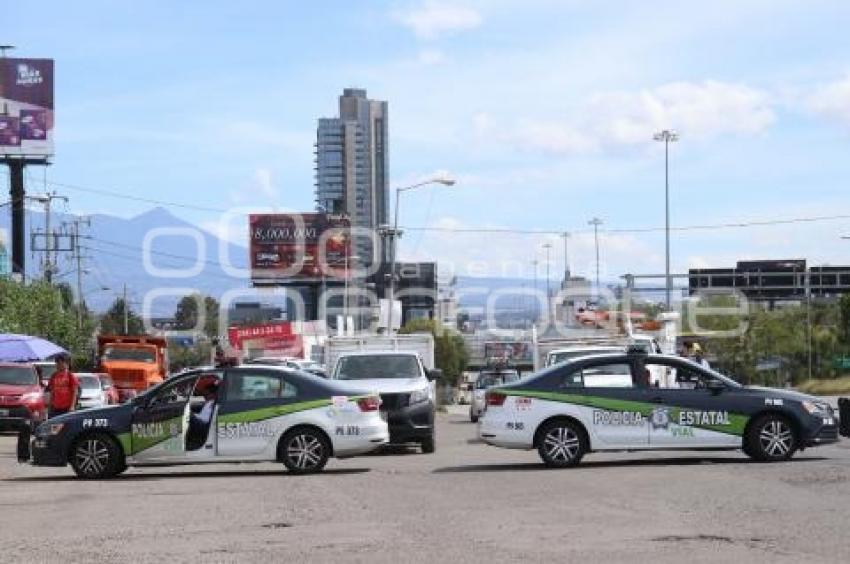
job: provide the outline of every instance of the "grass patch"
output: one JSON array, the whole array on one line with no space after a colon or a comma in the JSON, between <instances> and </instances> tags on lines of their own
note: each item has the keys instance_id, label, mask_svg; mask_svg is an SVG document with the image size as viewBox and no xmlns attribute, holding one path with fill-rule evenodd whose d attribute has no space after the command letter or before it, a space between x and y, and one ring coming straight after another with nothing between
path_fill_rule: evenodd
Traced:
<instances>
[{"instance_id":1,"label":"grass patch","mask_svg":"<svg viewBox=\"0 0 850 564\"><path fill-rule=\"evenodd\" d=\"M850 376L831 379L813 379L803 382L797 387L800 392L816 395L838 395L850 393Z\"/></svg>"}]
</instances>

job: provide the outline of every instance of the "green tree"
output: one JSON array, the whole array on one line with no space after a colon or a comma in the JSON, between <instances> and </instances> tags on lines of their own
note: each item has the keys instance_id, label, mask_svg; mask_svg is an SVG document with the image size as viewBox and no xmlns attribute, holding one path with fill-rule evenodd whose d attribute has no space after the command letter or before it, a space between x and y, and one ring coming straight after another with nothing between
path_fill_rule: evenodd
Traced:
<instances>
[{"instance_id":1,"label":"green tree","mask_svg":"<svg viewBox=\"0 0 850 564\"><path fill-rule=\"evenodd\" d=\"M463 338L456 331L447 329L440 325L436 320L426 319L418 319L407 322L399 331L400 334L423 333L431 333L435 343L435 365L442 371L445 382L452 386L456 385L467 365L469 359Z\"/></svg>"},{"instance_id":2,"label":"green tree","mask_svg":"<svg viewBox=\"0 0 850 564\"><path fill-rule=\"evenodd\" d=\"M125 335L124 329L125 309L127 314L127 335L141 335L145 333L144 324L141 318L130 309L122 297L117 297L107 312L100 318L100 333L108 335Z\"/></svg>"},{"instance_id":3,"label":"green tree","mask_svg":"<svg viewBox=\"0 0 850 564\"><path fill-rule=\"evenodd\" d=\"M17 333L42 337L59 345L73 354L75 366L85 364L90 357L91 337L93 330L92 323L87 317L83 319L83 326L79 327L72 297L63 294L61 289L41 281L25 284L6 279L0 279L0 332Z\"/></svg>"},{"instance_id":4,"label":"green tree","mask_svg":"<svg viewBox=\"0 0 850 564\"><path fill-rule=\"evenodd\" d=\"M213 337L218 335L219 312L219 302L210 296L203 296L197 293L185 296L177 303L175 314L176 328L182 330L187 330L194 329L198 322L198 304L204 303L205 317L203 327L203 333L209 337Z\"/></svg>"},{"instance_id":5,"label":"green tree","mask_svg":"<svg viewBox=\"0 0 850 564\"><path fill-rule=\"evenodd\" d=\"M208 365L211 360L211 352L212 346L210 342L196 342L194 345L186 347L175 344L168 344L170 372L176 372L185 368Z\"/></svg>"},{"instance_id":6,"label":"green tree","mask_svg":"<svg viewBox=\"0 0 850 564\"><path fill-rule=\"evenodd\" d=\"M850 350L850 294L843 294L838 303L839 315L838 324L839 322L838 333L838 337L845 350Z\"/></svg>"}]
</instances>

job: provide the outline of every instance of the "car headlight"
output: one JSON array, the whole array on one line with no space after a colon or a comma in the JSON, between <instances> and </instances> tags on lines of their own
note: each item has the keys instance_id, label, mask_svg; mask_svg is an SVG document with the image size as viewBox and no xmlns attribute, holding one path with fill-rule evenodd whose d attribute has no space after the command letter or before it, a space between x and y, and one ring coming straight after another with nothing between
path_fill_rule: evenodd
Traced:
<instances>
[{"instance_id":1,"label":"car headlight","mask_svg":"<svg viewBox=\"0 0 850 564\"><path fill-rule=\"evenodd\" d=\"M428 401L430 398L430 392L429 387L425 387L418 390L413 391L410 395L410 404L412 405Z\"/></svg>"},{"instance_id":2,"label":"car headlight","mask_svg":"<svg viewBox=\"0 0 850 564\"><path fill-rule=\"evenodd\" d=\"M21 396L21 401L24 403L36 403L43 400L44 396L42 392L29 392Z\"/></svg>"},{"instance_id":3,"label":"car headlight","mask_svg":"<svg viewBox=\"0 0 850 564\"><path fill-rule=\"evenodd\" d=\"M830 412L830 408L828 404L821 402L815 402L804 400L802 402L802 406L809 414L814 415L819 415L828 416Z\"/></svg>"},{"instance_id":4,"label":"car headlight","mask_svg":"<svg viewBox=\"0 0 850 564\"><path fill-rule=\"evenodd\" d=\"M64 427L64 423L47 423L40 425L36 431L36 436L41 437L53 436L57 435L61 432Z\"/></svg>"}]
</instances>

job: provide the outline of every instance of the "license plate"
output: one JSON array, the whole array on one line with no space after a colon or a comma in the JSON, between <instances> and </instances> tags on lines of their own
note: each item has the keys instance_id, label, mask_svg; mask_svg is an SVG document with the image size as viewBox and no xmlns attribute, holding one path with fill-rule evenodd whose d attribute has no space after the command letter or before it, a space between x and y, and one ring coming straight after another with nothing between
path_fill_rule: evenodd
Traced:
<instances>
[{"instance_id":1,"label":"license plate","mask_svg":"<svg viewBox=\"0 0 850 564\"><path fill-rule=\"evenodd\" d=\"M0 417L5 417L9 416L10 410L6 409L0 409Z\"/></svg>"}]
</instances>

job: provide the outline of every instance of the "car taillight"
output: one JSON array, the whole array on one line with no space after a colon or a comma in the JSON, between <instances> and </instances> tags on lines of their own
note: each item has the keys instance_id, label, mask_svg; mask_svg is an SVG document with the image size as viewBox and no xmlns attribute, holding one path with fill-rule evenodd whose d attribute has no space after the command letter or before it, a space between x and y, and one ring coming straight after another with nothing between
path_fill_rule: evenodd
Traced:
<instances>
[{"instance_id":1,"label":"car taillight","mask_svg":"<svg viewBox=\"0 0 850 564\"><path fill-rule=\"evenodd\" d=\"M368 396L370 397L361 398L356 401L361 411L365 412L374 411L378 411L380 406L381 402L380 398L376 396Z\"/></svg>"},{"instance_id":2,"label":"car taillight","mask_svg":"<svg viewBox=\"0 0 850 564\"><path fill-rule=\"evenodd\" d=\"M506 395L498 392L487 392L486 397L486 404L489 406L501 406L505 403Z\"/></svg>"}]
</instances>

